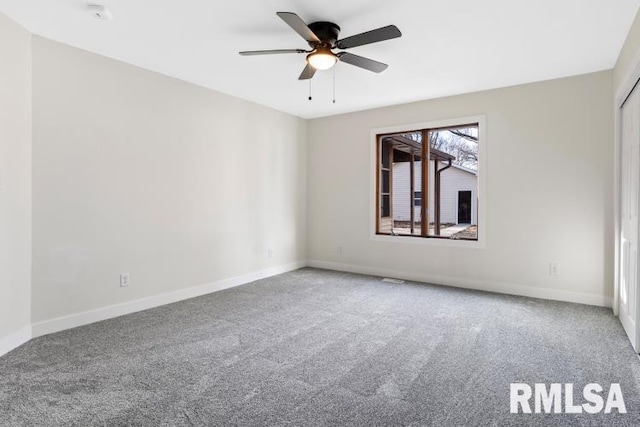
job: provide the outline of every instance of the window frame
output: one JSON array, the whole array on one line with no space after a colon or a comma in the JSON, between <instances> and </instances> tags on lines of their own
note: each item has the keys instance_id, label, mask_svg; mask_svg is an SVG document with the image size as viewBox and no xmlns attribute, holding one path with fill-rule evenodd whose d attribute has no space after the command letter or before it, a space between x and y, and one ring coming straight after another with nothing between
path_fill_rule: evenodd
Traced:
<instances>
[{"instance_id":1,"label":"window frame","mask_svg":"<svg viewBox=\"0 0 640 427\"><path fill-rule=\"evenodd\" d=\"M370 184L369 188L370 200L370 218L369 222L370 240L383 242L406 243L433 246L449 246L479 248L485 248L486 224L486 190L486 173L488 161L487 148L486 115L481 115L462 117L441 120L400 125L388 127L371 129L370 146ZM379 137L390 134L404 133L424 129L434 130L468 126L468 124L478 124L478 154L479 160L478 164L477 217L478 233L477 240L467 240L405 235L392 235L378 234L378 187L378 157Z\"/></svg>"}]
</instances>

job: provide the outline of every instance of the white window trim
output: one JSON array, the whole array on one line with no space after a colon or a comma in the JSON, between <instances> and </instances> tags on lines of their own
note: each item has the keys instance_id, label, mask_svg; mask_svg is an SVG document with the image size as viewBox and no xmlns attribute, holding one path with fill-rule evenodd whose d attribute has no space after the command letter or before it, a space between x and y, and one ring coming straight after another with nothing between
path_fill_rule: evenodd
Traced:
<instances>
[{"instance_id":1,"label":"white window trim","mask_svg":"<svg viewBox=\"0 0 640 427\"><path fill-rule=\"evenodd\" d=\"M374 241L433 246L449 246L482 249L486 248L486 222L487 198L486 173L488 161L487 150L487 121L485 115L455 118L442 120L400 125L388 127L371 129L371 135L369 149L370 153L369 206L369 222L370 240ZM476 241L420 237L380 235L376 233L376 171L377 167L376 160L377 134L399 133L422 129L450 127L478 122L479 150L478 156L480 160L478 164L478 237Z\"/></svg>"}]
</instances>

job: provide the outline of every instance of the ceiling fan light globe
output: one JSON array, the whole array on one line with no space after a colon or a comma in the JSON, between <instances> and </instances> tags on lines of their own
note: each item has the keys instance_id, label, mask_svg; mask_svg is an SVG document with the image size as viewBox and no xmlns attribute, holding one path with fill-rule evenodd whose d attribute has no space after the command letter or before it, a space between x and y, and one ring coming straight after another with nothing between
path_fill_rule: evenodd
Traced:
<instances>
[{"instance_id":1,"label":"ceiling fan light globe","mask_svg":"<svg viewBox=\"0 0 640 427\"><path fill-rule=\"evenodd\" d=\"M307 62L313 67L317 70L325 70L329 69L337 63L337 56L327 49L319 50L307 56Z\"/></svg>"}]
</instances>

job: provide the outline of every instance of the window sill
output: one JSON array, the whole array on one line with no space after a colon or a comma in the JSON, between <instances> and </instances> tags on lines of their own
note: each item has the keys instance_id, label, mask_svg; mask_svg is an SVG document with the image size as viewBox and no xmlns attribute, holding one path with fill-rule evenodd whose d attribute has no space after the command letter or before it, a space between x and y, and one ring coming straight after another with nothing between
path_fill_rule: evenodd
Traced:
<instances>
[{"instance_id":1,"label":"window sill","mask_svg":"<svg viewBox=\"0 0 640 427\"><path fill-rule=\"evenodd\" d=\"M472 248L477 249L484 249L485 245L481 238L475 241L471 240L446 239L438 238L413 237L409 236L372 234L369 240L380 242L391 243L410 244L426 246L447 247Z\"/></svg>"}]
</instances>

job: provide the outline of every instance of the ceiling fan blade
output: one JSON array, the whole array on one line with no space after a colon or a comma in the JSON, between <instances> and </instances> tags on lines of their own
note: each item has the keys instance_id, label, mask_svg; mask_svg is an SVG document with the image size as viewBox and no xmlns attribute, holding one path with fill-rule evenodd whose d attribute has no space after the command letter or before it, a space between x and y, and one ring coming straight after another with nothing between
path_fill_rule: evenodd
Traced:
<instances>
[{"instance_id":1,"label":"ceiling fan blade","mask_svg":"<svg viewBox=\"0 0 640 427\"><path fill-rule=\"evenodd\" d=\"M303 70L299 77L299 80L306 80L311 79L314 75L316 71L316 69L309 64L307 64Z\"/></svg>"},{"instance_id":2,"label":"ceiling fan blade","mask_svg":"<svg viewBox=\"0 0 640 427\"><path fill-rule=\"evenodd\" d=\"M277 12L277 15L304 39L309 42L320 42L320 40L307 25L297 14L290 12Z\"/></svg>"},{"instance_id":3,"label":"ceiling fan blade","mask_svg":"<svg viewBox=\"0 0 640 427\"><path fill-rule=\"evenodd\" d=\"M368 44L379 42L395 38L401 37L401 32L395 25L390 25L385 27L380 28L348 37L337 42L337 47L341 49L346 49Z\"/></svg>"},{"instance_id":4,"label":"ceiling fan blade","mask_svg":"<svg viewBox=\"0 0 640 427\"><path fill-rule=\"evenodd\" d=\"M277 54L300 53L307 53L307 51L300 49L281 49L279 50L267 50L247 51L243 51L239 52L240 55L245 56L262 55Z\"/></svg>"},{"instance_id":5,"label":"ceiling fan blade","mask_svg":"<svg viewBox=\"0 0 640 427\"><path fill-rule=\"evenodd\" d=\"M346 52L341 52L337 54L337 55L340 60L341 61L373 72L380 73L389 67L388 65L380 62Z\"/></svg>"}]
</instances>

